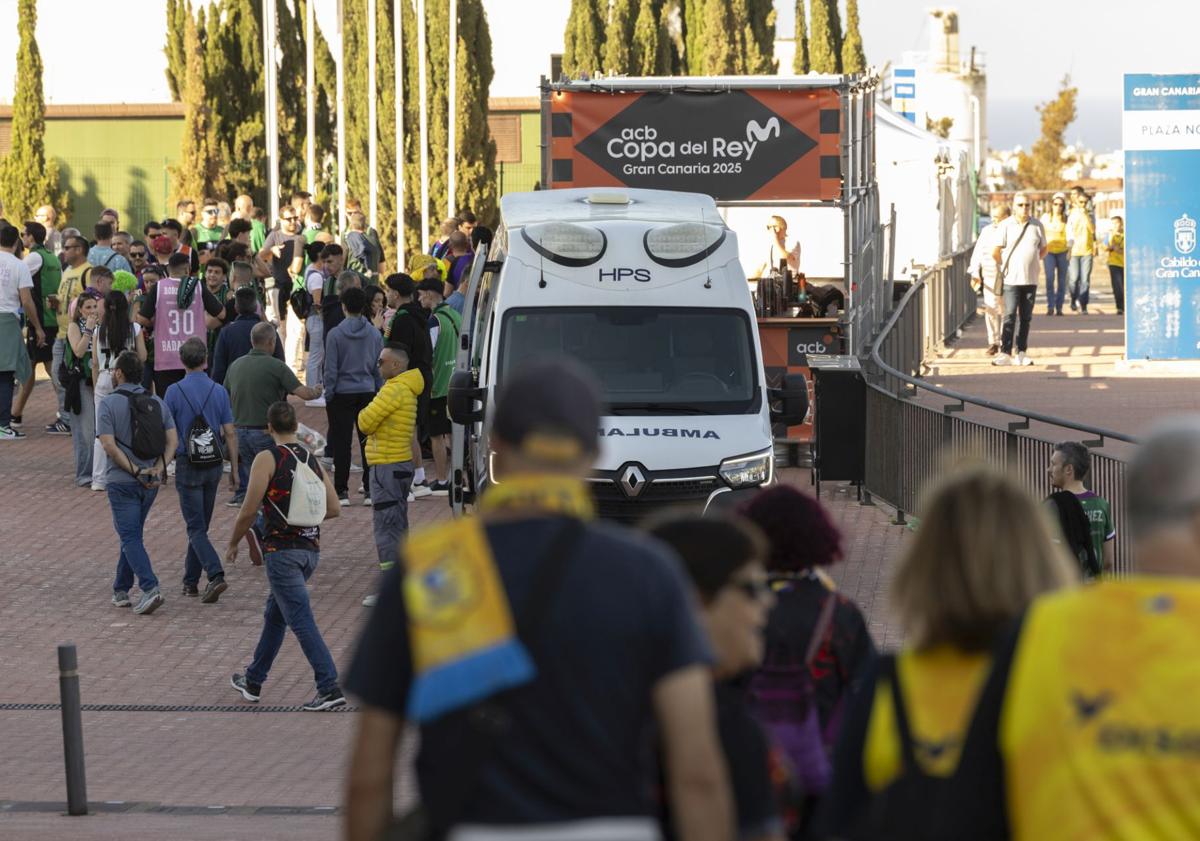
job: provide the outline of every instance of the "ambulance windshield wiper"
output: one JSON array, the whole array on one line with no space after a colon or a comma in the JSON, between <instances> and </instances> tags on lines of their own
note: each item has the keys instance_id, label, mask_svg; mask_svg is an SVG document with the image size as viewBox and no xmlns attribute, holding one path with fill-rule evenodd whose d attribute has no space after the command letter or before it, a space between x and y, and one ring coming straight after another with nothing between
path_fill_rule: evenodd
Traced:
<instances>
[{"instance_id":1,"label":"ambulance windshield wiper","mask_svg":"<svg viewBox=\"0 0 1200 841\"><path fill-rule=\"evenodd\" d=\"M676 404L645 402L640 403L628 402L612 404L610 410L614 416L649 414L678 415L709 415L714 413L707 410L683 404Z\"/></svg>"}]
</instances>

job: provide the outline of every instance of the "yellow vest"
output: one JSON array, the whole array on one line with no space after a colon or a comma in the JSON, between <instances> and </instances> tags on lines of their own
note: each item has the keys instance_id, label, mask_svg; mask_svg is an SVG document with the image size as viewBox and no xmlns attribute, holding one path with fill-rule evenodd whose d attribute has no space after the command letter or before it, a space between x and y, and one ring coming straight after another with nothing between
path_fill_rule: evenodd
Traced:
<instances>
[{"instance_id":1,"label":"yellow vest","mask_svg":"<svg viewBox=\"0 0 1200 841\"><path fill-rule=\"evenodd\" d=\"M1200 827L1200 619L1200 581L1134 577L1043 597L1029 611L1015 654L1000 723L1000 747L1005 760L1009 819L1014 841L1051 839L1101 841L1164 841L1196 838Z\"/></svg>"},{"instance_id":2,"label":"yellow vest","mask_svg":"<svg viewBox=\"0 0 1200 841\"><path fill-rule=\"evenodd\" d=\"M1051 213L1043 215L1041 220L1046 233L1048 252L1056 254L1066 252L1068 247L1067 242L1067 224L1066 219L1061 219Z\"/></svg>"},{"instance_id":3,"label":"yellow vest","mask_svg":"<svg viewBox=\"0 0 1200 841\"><path fill-rule=\"evenodd\" d=\"M358 417L358 429L367 436L366 458L370 465L406 462L414 458L412 443L419 397L425 385L420 370L412 369L388 380L369 405L362 410Z\"/></svg>"}]
</instances>

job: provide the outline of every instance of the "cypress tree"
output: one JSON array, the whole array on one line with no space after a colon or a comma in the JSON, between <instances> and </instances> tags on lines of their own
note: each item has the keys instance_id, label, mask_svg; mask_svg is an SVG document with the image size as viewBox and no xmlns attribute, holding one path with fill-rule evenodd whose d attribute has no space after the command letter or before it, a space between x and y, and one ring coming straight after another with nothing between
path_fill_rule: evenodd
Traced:
<instances>
[{"instance_id":1,"label":"cypress tree","mask_svg":"<svg viewBox=\"0 0 1200 841\"><path fill-rule=\"evenodd\" d=\"M634 33L634 9L633 0L613 0L609 13L609 19L605 34L604 70L608 74L629 74L632 68L632 44Z\"/></svg>"},{"instance_id":2,"label":"cypress tree","mask_svg":"<svg viewBox=\"0 0 1200 841\"><path fill-rule=\"evenodd\" d=\"M179 163L171 167L172 191L175 199L186 197L198 202L214 194L221 181L220 162L216 151L206 87L204 57L201 47L198 23L189 10L184 28L183 46L186 58L182 94L185 109L183 138Z\"/></svg>"},{"instance_id":3,"label":"cypress tree","mask_svg":"<svg viewBox=\"0 0 1200 841\"><path fill-rule=\"evenodd\" d=\"M456 190L458 206L455 210L470 208L485 225L494 222L498 204L495 162L496 150L487 121L489 88L494 76L491 37L482 0L458 0L458 78L456 112L457 117Z\"/></svg>"},{"instance_id":4,"label":"cypress tree","mask_svg":"<svg viewBox=\"0 0 1200 841\"><path fill-rule=\"evenodd\" d=\"M773 0L738 0L738 4L744 8L747 24L745 28L746 54L746 72L750 74L774 74L777 70L778 64L774 57L776 29L776 15Z\"/></svg>"},{"instance_id":5,"label":"cypress tree","mask_svg":"<svg viewBox=\"0 0 1200 841\"><path fill-rule=\"evenodd\" d=\"M265 126L263 113L264 91L261 16L261 3L257 0L222 0L219 8L210 12L209 22L217 21L216 32L210 30L206 52L206 71L209 75L208 99L213 119L215 141L222 163L227 195L250 194L259 208L267 206Z\"/></svg>"},{"instance_id":6,"label":"cypress tree","mask_svg":"<svg viewBox=\"0 0 1200 841\"><path fill-rule=\"evenodd\" d=\"M570 76L575 77L583 73L593 74L603 67L602 41L606 16L601 14L600 5L605 0L572 0L570 12L564 36L563 71Z\"/></svg>"},{"instance_id":7,"label":"cypress tree","mask_svg":"<svg viewBox=\"0 0 1200 841\"><path fill-rule=\"evenodd\" d=\"M706 54L706 45L703 39L707 0L679 0L682 24L684 49L682 58L683 72L689 75L700 75L707 71L701 68L709 66L709 60Z\"/></svg>"},{"instance_id":8,"label":"cypress tree","mask_svg":"<svg viewBox=\"0 0 1200 841\"><path fill-rule=\"evenodd\" d=\"M182 95L183 81L186 63L183 44L185 36L186 22L190 15L188 0L166 0L166 16L167 26L164 50L167 60L166 74L172 101L180 101Z\"/></svg>"},{"instance_id":9,"label":"cypress tree","mask_svg":"<svg viewBox=\"0 0 1200 841\"><path fill-rule=\"evenodd\" d=\"M809 42L806 7L805 0L796 0L795 7L795 53L793 63L793 72L798 75L806 75L810 69Z\"/></svg>"},{"instance_id":10,"label":"cypress tree","mask_svg":"<svg viewBox=\"0 0 1200 841\"><path fill-rule=\"evenodd\" d=\"M700 34L694 41L698 51L689 61L689 72L693 75L726 75L744 72L745 60L745 34L736 17L729 0L705 0L702 4L698 2L688 5L702 6Z\"/></svg>"},{"instance_id":11,"label":"cypress tree","mask_svg":"<svg viewBox=\"0 0 1200 841\"><path fill-rule=\"evenodd\" d=\"M847 0L847 27L841 51L842 71L847 74L856 74L866 72L866 61L859 27L858 0Z\"/></svg>"},{"instance_id":12,"label":"cypress tree","mask_svg":"<svg viewBox=\"0 0 1200 841\"><path fill-rule=\"evenodd\" d=\"M57 162L46 160L44 143L45 125L43 88L43 65L36 39L36 0L18 0L18 44L11 128L12 145L10 151L0 162L0 196L7 216L15 225L33 218L36 208L43 204L51 204L64 216L67 210L64 192L59 189Z\"/></svg>"},{"instance_id":13,"label":"cypress tree","mask_svg":"<svg viewBox=\"0 0 1200 841\"><path fill-rule=\"evenodd\" d=\"M666 54L661 22L653 0L641 0L634 25L629 60L629 73L636 75L660 75L668 72L664 59Z\"/></svg>"},{"instance_id":14,"label":"cypress tree","mask_svg":"<svg viewBox=\"0 0 1200 841\"><path fill-rule=\"evenodd\" d=\"M823 74L836 74L841 73L839 44L840 38L840 22L838 18L837 0L811 0L810 64L813 71Z\"/></svg>"}]
</instances>

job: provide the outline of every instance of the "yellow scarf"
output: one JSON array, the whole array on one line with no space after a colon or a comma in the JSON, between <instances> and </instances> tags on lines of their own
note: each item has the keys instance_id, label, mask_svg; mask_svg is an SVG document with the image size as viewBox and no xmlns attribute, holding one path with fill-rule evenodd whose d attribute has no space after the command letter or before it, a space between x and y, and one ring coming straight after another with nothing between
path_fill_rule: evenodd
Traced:
<instances>
[{"instance_id":1,"label":"yellow scarf","mask_svg":"<svg viewBox=\"0 0 1200 841\"><path fill-rule=\"evenodd\" d=\"M471 516L413 532L402 549L406 572L403 582L403 594L408 615L415 676L407 713L411 721L424 722L530 680L537 674L532 660L516 635L511 609L480 517ZM594 512L590 493L581 480L553 475L519 475L491 487L481 500L480 511L486 515L527 512L531 515L563 515L589 520Z\"/></svg>"}]
</instances>

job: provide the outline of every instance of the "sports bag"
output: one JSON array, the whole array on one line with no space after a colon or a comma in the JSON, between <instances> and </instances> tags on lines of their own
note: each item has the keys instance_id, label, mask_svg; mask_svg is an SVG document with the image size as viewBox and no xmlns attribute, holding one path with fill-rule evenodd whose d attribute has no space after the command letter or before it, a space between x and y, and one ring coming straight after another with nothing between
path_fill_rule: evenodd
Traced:
<instances>
[{"instance_id":1,"label":"sports bag","mask_svg":"<svg viewBox=\"0 0 1200 841\"><path fill-rule=\"evenodd\" d=\"M223 463L224 457L219 438L202 413L214 391L218 386L214 383L198 412L179 385L180 393L194 413L194 417L185 437L185 453L189 464L199 467L212 467Z\"/></svg>"},{"instance_id":2,"label":"sports bag","mask_svg":"<svg viewBox=\"0 0 1200 841\"><path fill-rule=\"evenodd\" d=\"M273 500L269 502L289 526L308 527L318 526L324 521L326 513L326 493L324 481L309 465L313 455L305 449L306 457L302 462L293 450L283 445L279 445L278 450L286 458L290 458L296 463L292 471L292 486L289 496L287 512L283 511Z\"/></svg>"}]
</instances>

